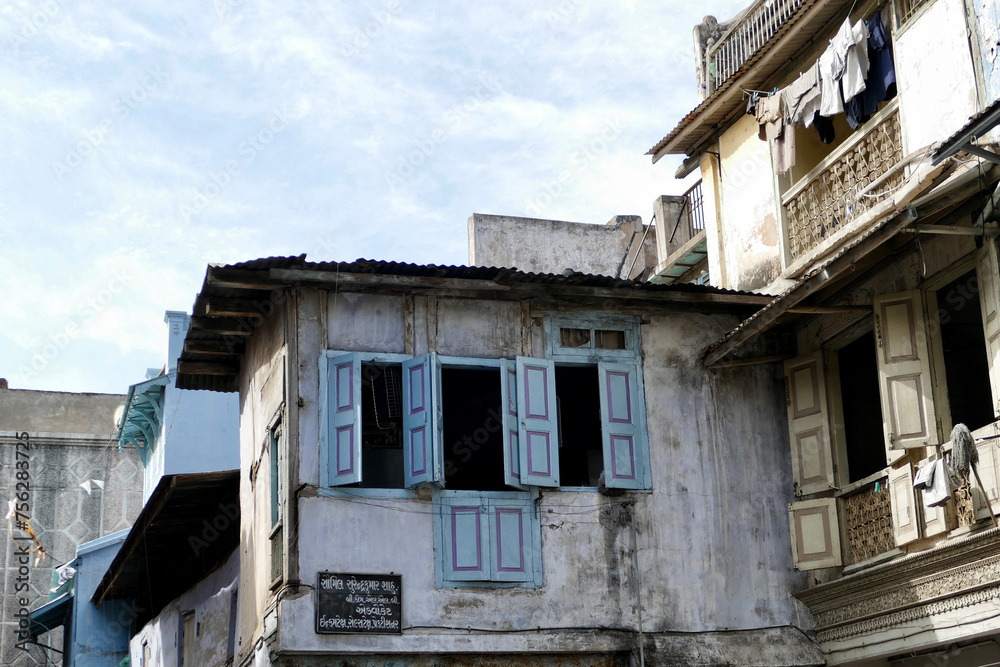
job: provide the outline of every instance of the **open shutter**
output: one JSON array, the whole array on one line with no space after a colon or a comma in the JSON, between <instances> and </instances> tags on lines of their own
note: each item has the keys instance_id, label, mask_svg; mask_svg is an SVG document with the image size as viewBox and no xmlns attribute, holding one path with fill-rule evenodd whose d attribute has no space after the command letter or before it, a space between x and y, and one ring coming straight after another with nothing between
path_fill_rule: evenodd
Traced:
<instances>
[{"instance_id":1,"label":"open shutter","mask_svg":"<svg viewBox=\"0 0 1000 667\"><path fill-rule=\"evenodd\" d=\"M927 537L932 537L947 532L950 528L948 520L948 511L947 506L940 506L928 507L925 501L925 495L926 491L925 487L921 486L915 489L915 497L916 505L922 518L921 523L922 536ZM924 461L924 466L935 465L933 460L928 459Z\"/></svg>"},{"instance_id":2,"label":"open shutter","mask_svg":"<svg viewBox=\"0 0 1000 667\"><path fill-rule=\"evenodd\" d=\"M443 485L443 476L440 472L443 456L436 452L442 441L439 431L443 424L441 419L440 382L439 364L435 354L431 354L405 361L402 365L403 387L404 474L406 487L413 487L420 483L437 481Z\"/></svg>"},{"instance_id":3,"label":"open shutter","mask_svg":"<svg viewBox=\"0 0 1000 667\"><path fill-rule=\"evenodd\" d=\"M361 373L360 354L352 353L328 359L327 371L327 400L326 449L322 467L322 484L327 487L360 482L362 478L361 453Z\"/></svg>"},{"instance_id":4,"label":"open shutter","mask_svg":"<svg viewBox=\"0 0 1000 667\"><path fill-rule=\"evenodd\" d=\"M503 441L504 471L505 484L518 489L528 488L521 483L520 472L519 442L518 437L519 428L517 406L517 366L515 361L505 360L501 368L501 414Z\"/></svg>"},{"instance_id":5,"label":"open shutter","mask_svg":"<svg viewBox=\"0 0 1000 667\"><path fill-rule=\"evenodd\" d=\"M888 481L894 534L896 546L901 546L919 538L919 527L917 509L913 484L911 466L908 462L903 467L890 471Z\"/></svg>"},{"instance_id":6,"label":"open shutter","mask_svg":"<svg viewBox=\"0 0 1000 667\"><path fill-rule=\"evenodd\" d=\"M609 488L640 489L650 489L647 440L644 418L645 407L638 379L638 370L636 364L615 364L600 362L598 368L605 484Z\"/></svg>"},{"instance_id":7,"label":"open shutter","mask_svg":"<svg viewBox=\"0 0 1000 667\"><path fill-rule=\"evenodd\" d=\"M1000 295L998 295L998 263L996 242L988 237L978 255L977 275L980 291L979 295L984 329L995 416L1000 417Z\"/></svg>"},{"instance_id":8,"label":"open shutter","mask_svg":"<svg viewBox=\"0 0 1000 667\"><path fill-rule=\"evenodd\" d=\"M924 310L920 291L911 291L875 297L874 302L877 355L886 442L889 449L930 446L938 443Z\"/></svg>"},{"instance_id":9,"label":"open shutter","mask_svg":"<svg viewBox=\"0 0 1000 667\"><path fill-rule=\"evenodd\" d=\"M988 518L990 510L995 514L1000 508L1000 459L997 448L997 440L989 440L977 445L979 456L979 462L976 468L983 485L982 491L986 501L976 510L976 519ZM973 476L972 482L975 487L976 481Z\"/></svg>"},{"instance_id":10,"label":"open shutter","mask_svg":"<svg viewBox=\"0 0 1000 667\"><path fill-rule=\"evenodd\" d=\"M450 498L442 501L440 505L443 546L442 570L444 579L448 581L489 581L490 573L489 518L486 501L477 497L463 498Z\"/></svg>"},{"instance_id":11,"label":"open shutter","mask_svg":"<svg viewBox=\"0 0 1000 667\"><path fill-rule=\"evenodd\" d=\"M518 356L516 362L517 384L517 409L519 421L518 443L521 474L521 483L534 486L559 487L559 460L556 392L555 392L554 361Z\"/></svg>"},{"instance_id":12,"label":"open shutter","mask_svg":"<svg viewBox=\"0 0 1000 667\"><path fill-rule=\"evenodd\" d=\"M785 363L786 398L792 459L794 490L797 496L827 491L835 486L829 428L829 421L822 353L817 352L790 360Z\"/></svg>"},{"instance_id":13,"label":"open shutter","mask_svg":"<svg viewBox=\"0 0 1000 667\"><path fill-rule=\"evenodd\" d=\"M492 499L488 500L489 516L491 580L503 582L525 582L534 580L535 551L540 548L540 527L534 517L535 511L533 498L524 499Z\"/></svg>"},{"instance_id":14,"label":"open shutter","mask_svg":"<svg viewBox=\"0 0 1000 667\"><path fill-rule=\"evenodd\" d=\"M802 571L838 566L842 564L839 527L837 518L836 499L828 498L791 503L788 507L793 550L793 562L795 569Z\"/></svg>"}]
</instances>

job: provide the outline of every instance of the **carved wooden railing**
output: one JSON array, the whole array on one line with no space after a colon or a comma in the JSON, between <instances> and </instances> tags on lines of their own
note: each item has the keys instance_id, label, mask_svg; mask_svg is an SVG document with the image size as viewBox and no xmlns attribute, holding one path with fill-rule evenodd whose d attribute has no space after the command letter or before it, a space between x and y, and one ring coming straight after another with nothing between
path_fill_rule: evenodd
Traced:
<instances>
[{"instance_id":1,"label":"carved wooden railing","mask_svg":"<svg viewBox=\"0 0 1000 667\"><path fill-rule=\"evenodd\" d=\"M709 66L708 89L709 94L730 77L766 43L799 7L805 4L805 0L758 0L732 28L720 38L719 42L709 47L705 58Z\"/></svg>"},{"instance_id":2,"label":"carved wooden railing","mask_svg":"<svg viewBox=\"0 0 1000 667\"><path fill-rule=\"evenodd\" d=\"M902 183L905 175L902 169L893 169L902 161L903 151L897 103L893 101L871 119L849 140L840 146L782 196L782 200L787 228L787 249L792 262L831 236L844 225L879 203Z\"/></svg>"},{"instance_id":3,"label":"carved wooden railing","mask_svg":"<svg viewBox=\"0 0 1000 667\"><path fill-rule=\"evenodd\" d=\"M892 521L890 494L886 483L888 478L883 478L878 481L878 491L875 482L870 483L859 490L841 498L841 516L844 524L847 541L844 563L850 565L870 559L894 549L895 545Z\"/></svg>"}]
</instances>

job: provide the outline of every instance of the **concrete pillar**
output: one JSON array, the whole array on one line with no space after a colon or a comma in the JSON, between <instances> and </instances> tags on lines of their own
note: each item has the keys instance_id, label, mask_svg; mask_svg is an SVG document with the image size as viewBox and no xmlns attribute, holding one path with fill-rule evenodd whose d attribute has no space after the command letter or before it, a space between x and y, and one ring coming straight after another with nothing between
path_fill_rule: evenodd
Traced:
<instances>
[{"instance_id":1,"label":"concrete pillar","mask_svg":"<svg viewBox=\"0 0 1000 667\"><path fill-rule=\"evenodd\" d=\"M190 324L190 319L187 313L180 311L166 311L164 320L168 325L168 339L167 362L168 373L175 373L177 369L177 363L183 348L183 343Z\"/></svg>"}]
</instances>

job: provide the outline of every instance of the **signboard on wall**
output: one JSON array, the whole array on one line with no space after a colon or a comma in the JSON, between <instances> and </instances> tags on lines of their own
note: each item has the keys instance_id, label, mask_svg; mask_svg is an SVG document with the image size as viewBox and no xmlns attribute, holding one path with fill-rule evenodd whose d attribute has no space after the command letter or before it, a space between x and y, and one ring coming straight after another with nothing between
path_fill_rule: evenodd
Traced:
<instances>
[{"instance_id":1,"label":"signboard on wall","mask_svg":"<svg viewBox=\"0 0 1000 667\"><path fill-rule=\"evenodd\" d=\"M359 574L346 574L319 572L318 577L316 603L316 633L328 633L401 634L401 575Z\"/></svg>"}]
</instances>

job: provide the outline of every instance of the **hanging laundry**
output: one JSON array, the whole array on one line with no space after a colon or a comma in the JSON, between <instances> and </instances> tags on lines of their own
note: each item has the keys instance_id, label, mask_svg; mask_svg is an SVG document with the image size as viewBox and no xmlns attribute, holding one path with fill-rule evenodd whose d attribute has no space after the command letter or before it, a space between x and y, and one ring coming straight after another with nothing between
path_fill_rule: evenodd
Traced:
<instances>
[{"instance_id":1,"label":"hanging laundry","mask_svg":"<svg viewBox=\"0 0 1000 667\"><path fill-rule=\"evenodd\" d=\"M821 116L831 117L844 111L843 103L841 95L840 78L843 73L843 61L838 59L835 49L832 43L818 60L820 75L821 101L820 110Z\"/></svg>"},{"instance_id":2,"label":"hanging laundry","mask_svg":"<svg viewBox=\"0 0 1000 667\"><path fill-rule=\"evenodd\" d=\"M870 115L875 113L879 103L893 98L896 94L896 74L890 45L881 16L881 12L877 12L868 23L869 36L868 47L870 66L867 86L864 95L864 113Z\"/></svg>"},{"instance_id":3,"label":"hanging laundry","mask_svg":"<svg viewBox=\"0 0 1000 667\"><path fill-rule=\"evenodd\" d=\"M783 101L783 96L779 93L761 99L756 106L756 118L760 125L759 138L768 141L773 159L779 174L786 173L795 163L795 139L794 126L786 125Z\"/></svg>"},{"instance_id":4,"label":"hanging laundry","mask_svg":"<svg viewBox=\"0 0 1000 667\"><path fill-rule=\"evenodd\" d=\"M825 144L831 144L836 138L834 127L834 123L832 119L824 116L818 112L814 115L814 125L821 141Z\"/></svg>"},{"instance_id":5,"label":"hanging laundry","mask_svg":"<svg viewBox=\"0 0 1000 667\"><path fill-rule=\"evenodd\" d=\"M760 98L760 94L756 90L751 92L747 93L748 97L748 101L746 111L747 115L756 115L756 106Z\"/></svg>"},{"instance_id":6,"label":"hanging laundry","mask_svg":"<svg viewBox=\"0 0 1000 667\"><path fill-rule=\"evenodd\" d=\"M817 62L805 72L794 82L781 92L785 109L786 120L787 124L802 124L807 127L812 124L815 114L819 111L821 100L819 66Z\"/></svg>"},{"instance_id":7,"label":"hanging laundry","mask_svg":"<svg viewBox=\"0 0 1000 667\"><path fill-rule=\"evenodd\" d=\"M863 92L856 95L852 98L844 103L846 118L848 123L852 129L856 129L861 124L868 121L872 115L866 112L865 103L865 93Z\"/></svg>"}]
</instances>

